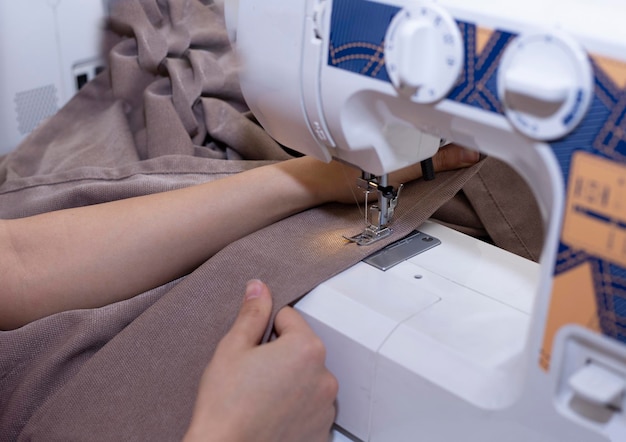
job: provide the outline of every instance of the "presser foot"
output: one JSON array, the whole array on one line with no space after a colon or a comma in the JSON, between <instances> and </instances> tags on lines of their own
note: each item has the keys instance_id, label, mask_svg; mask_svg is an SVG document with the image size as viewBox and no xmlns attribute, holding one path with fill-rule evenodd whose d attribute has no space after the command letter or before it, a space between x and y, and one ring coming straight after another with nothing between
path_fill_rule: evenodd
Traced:
<instances>
[{"instance_id":1,"label":"presser foot","mask_svg":"<svg viewBox=\"0 0 626 442\"><path fill-rule=\"evenodd\" d=\"M387 184L387 176L375 177L370 174L364 173L361 179L357 179L357 185L365 191L365 205L368 206L368 196L371 191L375 190L378 194L378 204L371 205L367 211L368 215L365 220L367 226L363 232L357 235L351 237L343 236L349 241L357 244L360 246L367 246L390 236L393 231L389 226L399 199L400 194L404 186L401 184L397 190Z\"/></svg>"},{"instance_id":2,"label":"presser foot","mask_svg":"<svg viewBox=\"0 0 626 442\"><path fill-rule=\"evenodd\" d=\"M355 243L360 246L365 246L370 245L391 235L394 231L389 227L385 227L381 229L374 227L367 227L364 231L357 235L350 237L344 236L345 239L351 242Z\"/></svg>"}]
</instances>

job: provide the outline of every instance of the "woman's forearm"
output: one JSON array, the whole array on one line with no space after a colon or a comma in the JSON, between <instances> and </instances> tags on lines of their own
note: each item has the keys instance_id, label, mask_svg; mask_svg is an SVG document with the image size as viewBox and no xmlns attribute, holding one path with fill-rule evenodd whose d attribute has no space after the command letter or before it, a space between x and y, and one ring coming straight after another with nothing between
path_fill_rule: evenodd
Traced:
<instances>
[{"instance_id":1,"label":"woman's forearm","mask_svg":"<svg viewBox=\"0 0 626 442\"><path fill-rule=\"evenodd\" d=\"M228 244L254 231L297 212L324 202L326 198L320 191L319 163L309 158L301 158L252 170L209 183L178 190L90 206L48 213L24 219L4 221L0 234L0 246L7 243L2 265L3 286L0 290L3 307L0 311L0 328L16 327L38 318L67 309L98 307L133 296L186 274Z\"/></svg>"}]
</instances>

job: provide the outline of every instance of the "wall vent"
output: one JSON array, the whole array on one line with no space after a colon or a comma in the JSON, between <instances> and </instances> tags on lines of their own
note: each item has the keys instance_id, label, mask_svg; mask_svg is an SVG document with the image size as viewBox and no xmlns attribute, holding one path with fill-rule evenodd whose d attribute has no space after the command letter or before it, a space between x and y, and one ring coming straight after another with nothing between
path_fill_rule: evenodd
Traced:
<instances>
[{"instance_id":1,"label":"wall vent","mask_svg":"<svg viewBox=\"0 0 626 442\"><path fill-rule=\"evenodd\" d=\"M57 88L53 85L46 86L17 93L14 98L18 127L19 132L23 135L29 134L45 119L55 114L59 110L58 101L59 101Z\"/></svg>"}]
</instances>

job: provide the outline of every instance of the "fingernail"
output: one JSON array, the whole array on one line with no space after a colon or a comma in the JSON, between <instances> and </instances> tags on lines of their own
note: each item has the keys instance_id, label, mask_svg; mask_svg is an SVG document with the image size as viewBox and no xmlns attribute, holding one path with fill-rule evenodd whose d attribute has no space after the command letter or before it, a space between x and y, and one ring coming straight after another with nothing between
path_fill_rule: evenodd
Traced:
<instances>
[{"instance_id":1,"label":"fingernail","mask_svg":"<svg viewBox=\"0 0 626 442\"><path fill-rule=\"evenodd\" d=\"M246 286L245 299L246 300L254 299L260 297L262 293L263 287L263 283L259 280L256 279L248 281Z\"/></svg>"},{"instance_id":2,"label":"fingernail","mask_svg":"<svg viewBox=\"0 0 626 442\"><path fill-rule=\"evenodd\" d=\"M479 161L479 152L471 150L465 149L463 149L461 153L461 162L465 164L473 164Z\"/></svg>"}]
</instances>

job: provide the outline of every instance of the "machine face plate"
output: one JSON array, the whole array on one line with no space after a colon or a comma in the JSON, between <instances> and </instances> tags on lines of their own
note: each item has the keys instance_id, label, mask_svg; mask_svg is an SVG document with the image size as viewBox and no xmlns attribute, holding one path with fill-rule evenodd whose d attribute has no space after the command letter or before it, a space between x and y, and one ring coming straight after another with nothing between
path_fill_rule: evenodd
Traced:
<instances>
[{"instance_id":1,"label":"machine face plate","mask_svg":"<svg viewBox=\"0 0 626 442\"><path fill-rule=\"evenodd\" d=\"M363 260L364 262L373 266L380 270L385 271L400 263L420 254L441 244L441 240L416 230L406 237L380 250Z\"/></svg>"},{"instance_id":2,"label":"machine face plate","mask_svg":"<svg viewBox=\"0 0 626 442\"><path fill-rule=\"evenodd\" d=\"M574 324L626 344L626 204L622 203L626 194L626 180L622 179L626 165L626 64L622 26L616 21L611 22L607 16L623 17L615 12L608 14L610 0L598 3L581 13L584 2L578 2L576 13L559 12L559 16L537 21L531 7L493 9L499 2L478 0L470 6L462 0L443 0L435 2L453 16L464 43L463 68L456 83L444 101L433 107L415 103L415 117L422 111L448 125L450 117L468 122L467 130L495 129L491 122L499 121L518 133L523 125L532 132L533 148L547 143L559 167L566 192L565 213L559 238L552 241L550 247L556 246L553 280L544 282L552 288L548 301L540 300L540 309L549 309L544 323L532 325L544 329L544 338L536 351L542 371L549 372L556 332L565 326ZM392 0L332 0L327 52L322 69L330 79L339 70L362 76L368 87L387 95L392 81L388 72L393 61L386 38L397 15L409 9L407 5L433 2L412 2ZM552 84L542 72L546 64L516 58L524 75L507 74L509 66L506 55L521 43L534 35L540 36L538 41L550 48L564 48L566 54L575 53L564 73L572 76L575 91L569 111L556 122L567 130L562 136L537 134L542 125L533 124L526 118L511 120L504 81L515 90L529 78L526 69L545 87L556 84L559 89L566 83L560 75ZM456 142L481 150L474 136L455 129ZM535 94L538 88L523 86L519 92ZM585 302L574 302L572 292L581 293ZM549 64L557 60L554 56L540 55ZM586 97L581 84L589 86L592 97ZM588 85L585 65L594 81ZM595 311L585 310L582 305L595 306ZM541 51L534 49L529 54L534 58ZM579 116L581 121L574 125L571 118ZM539 111L538 122L546 116ZM556 0L542 3L559 4Z\"/></svg>"}]
</instances>

